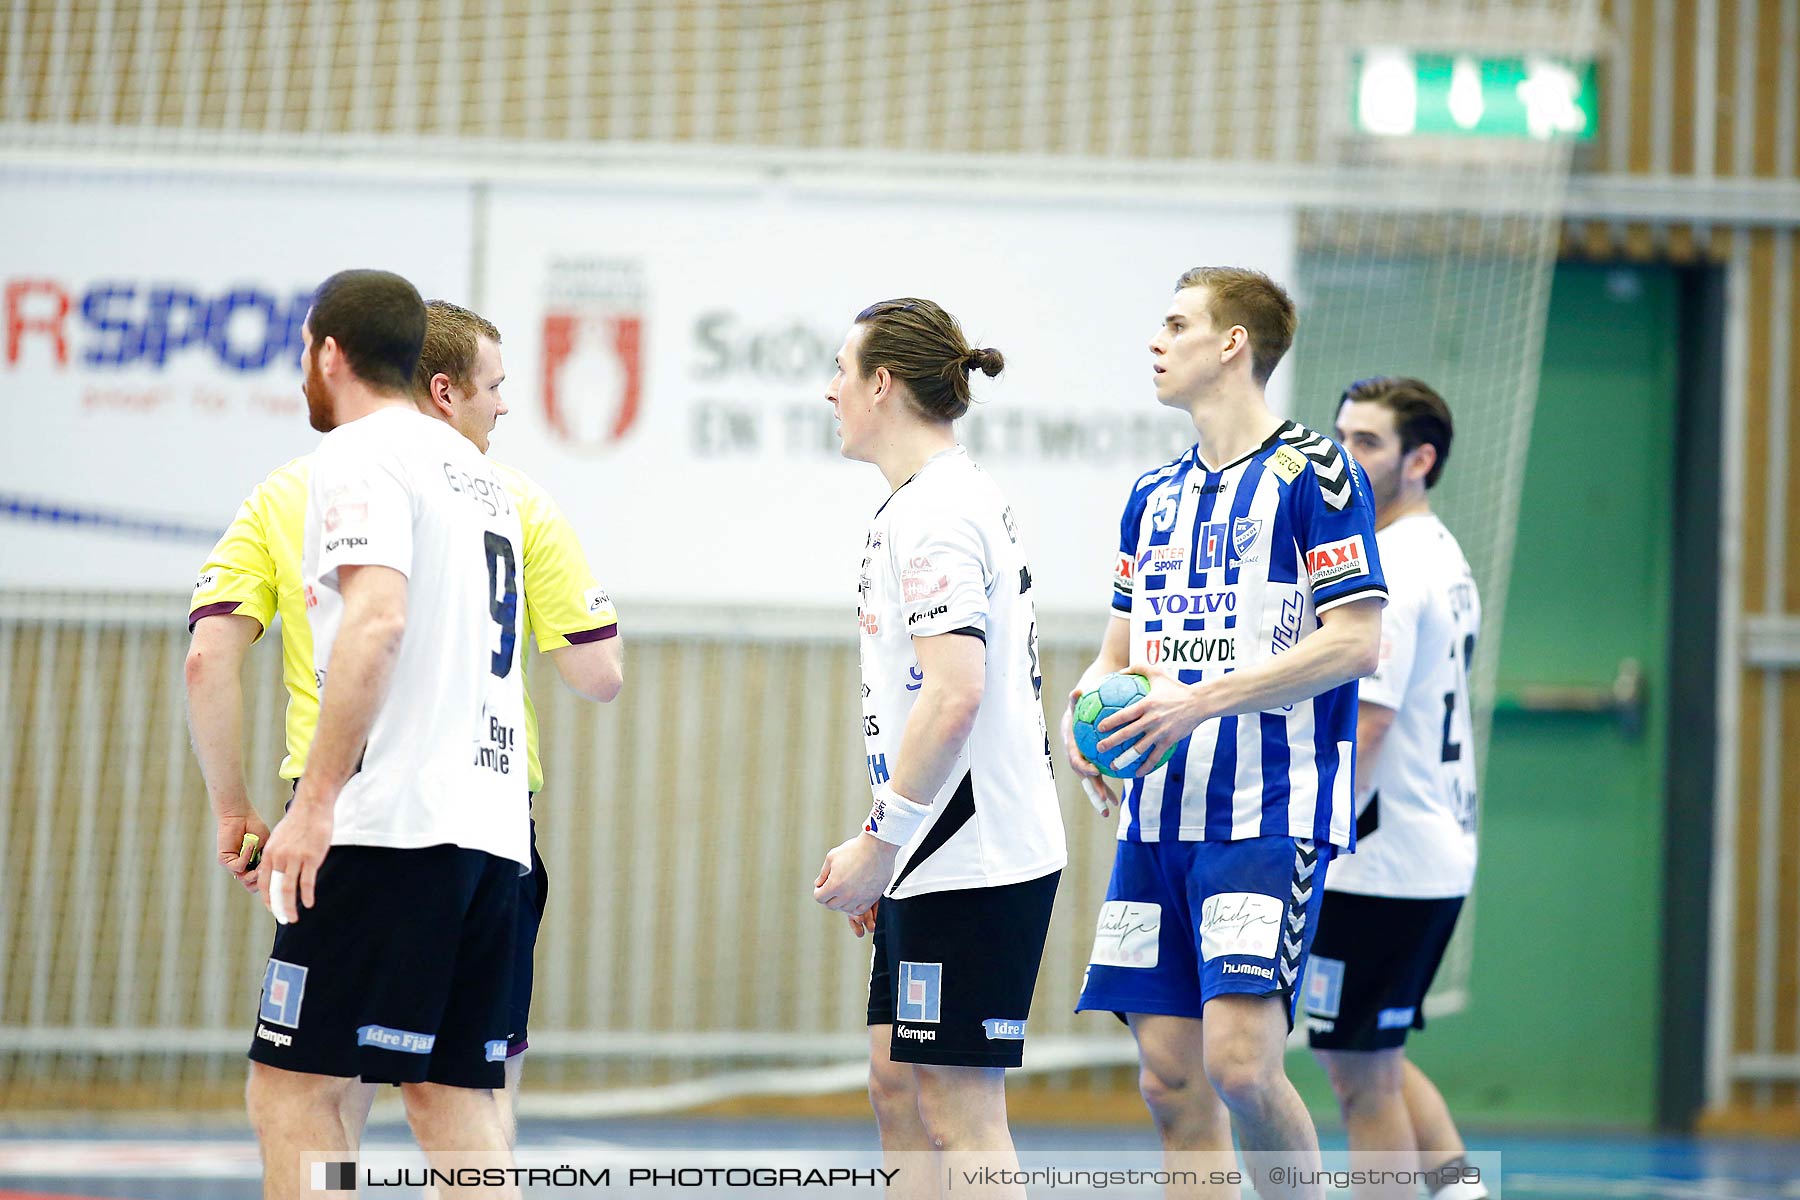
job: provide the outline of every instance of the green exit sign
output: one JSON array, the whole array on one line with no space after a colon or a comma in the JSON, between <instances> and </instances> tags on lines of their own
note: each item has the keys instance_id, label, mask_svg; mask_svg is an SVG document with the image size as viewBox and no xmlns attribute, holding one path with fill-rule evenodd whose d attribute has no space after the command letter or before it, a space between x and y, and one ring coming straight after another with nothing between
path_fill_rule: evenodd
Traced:
<instances>
[{"instance_id":1,"label":"green exit sign","mask_svg":"<svg viewBox=\"0 0 1800 1200\"><path fill-rule=\"evenodd\" d=\"M1596 136L1598 113L1595 63L1543 55L1499 56L1374 48L1353 56L1353 126L1363 133L1387 137L1452 136L1547 140L1552 138L1590 140Z\"/></svg>"}]
</instances>

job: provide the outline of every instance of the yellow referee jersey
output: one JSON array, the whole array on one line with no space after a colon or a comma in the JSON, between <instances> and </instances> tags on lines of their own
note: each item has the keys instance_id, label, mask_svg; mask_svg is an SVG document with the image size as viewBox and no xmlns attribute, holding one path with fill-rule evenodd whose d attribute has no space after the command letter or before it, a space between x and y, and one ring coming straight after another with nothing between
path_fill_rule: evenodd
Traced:
<instances>
[{"instance_id":1,"label":"yellow referee jersey","mask_svg":"<svg viewBox=\"0 0 1800 1200\"><path fill-rule=\"evenodd\" d=\"M206 616L226 614L249 616L259 623L259 639L278 614L282 622L283 678L289 697L285 726L287 752L279 770L282 778L299 779L317 724L319 700L315 681L312 638L303 597L302 546L311 460L309 455L294 459L271 473L243 502L234 521L211 552L199 576L190 605L189 629ZM542 651L616 636L618 619L610 598L594 579L575 533L549 495L516 468L494 464L519 510L524 539L522 570L526 627ZM534 794L543 786L536 717L527 688L525 711L529 788Z\"/></svg>"}]
</instances>

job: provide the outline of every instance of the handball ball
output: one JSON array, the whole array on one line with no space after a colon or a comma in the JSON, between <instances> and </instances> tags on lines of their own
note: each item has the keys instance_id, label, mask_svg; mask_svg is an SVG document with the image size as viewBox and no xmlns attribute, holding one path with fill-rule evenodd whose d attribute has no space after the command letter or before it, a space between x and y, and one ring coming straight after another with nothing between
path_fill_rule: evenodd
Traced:
<instances>
[{"instance_id":1,"label":"handball ball","mask_svg":"<svg viewBox=\"0 0 1800 1200\"><path fill-rule=\"evenodd\" d=\"M1143 675L1117 672L1107 676L1078 699L1074 711L1073 733L1078 750L1104 775L1114 778L1126 778L1134 775L1138 757L1133 750L1139 739L1135 738L1106 751L1099 751L1097 744L1117 730L1102 732L1096 727L1103 721L1149 695L1149 680ZM1155 765L1160 768L1171 756L1175 748L1171 744Z\"/></svg>"}]
</instances>

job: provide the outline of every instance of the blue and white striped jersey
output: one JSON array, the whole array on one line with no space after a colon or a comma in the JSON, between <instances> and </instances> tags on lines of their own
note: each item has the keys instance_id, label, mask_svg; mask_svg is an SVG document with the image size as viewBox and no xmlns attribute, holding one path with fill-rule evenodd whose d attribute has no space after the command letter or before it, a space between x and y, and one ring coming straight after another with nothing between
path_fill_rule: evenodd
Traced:
<instances>
[{"instance_id":1,"label":"blue and white striped jersey","mask_svg":"<svg viewBox=\"0 0 1800 1200\"><path fill-rule=\"evenodd\" d=\"M1112 604L1116 615L1129 617L1131 658L1172 671L1185 684L1202 682L1284 652L1318 628L1317 613L1356 599L1387 597L1374 534L1374 510L1365 475L1334 442L1294 422L1285 422L1257 451L1217 471L1200 462L1197 447L1137 479L1123 514ZM1349 848L1354 841L1353 781L1358 689L1353 681L1284 709L1207 721L1179 746L1166 766L1128 784L1118 835L1125 840L1240 840L1264 836L1307 838Z\"/></svg>"}]
</instances>

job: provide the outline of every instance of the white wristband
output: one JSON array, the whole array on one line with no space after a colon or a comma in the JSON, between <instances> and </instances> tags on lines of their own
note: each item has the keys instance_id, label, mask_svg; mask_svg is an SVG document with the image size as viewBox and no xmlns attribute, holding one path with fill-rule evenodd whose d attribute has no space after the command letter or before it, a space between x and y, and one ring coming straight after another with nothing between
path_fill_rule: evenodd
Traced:
<instances>
[{"instance_id":1,"label":"white wristband","mask_svg":"<svg viewBox=\"0 0 1800 1200\"><path fill-rule=\"evenodd\" d=\"M875 789L873 806L862 830L880 840L898 846L904 846L932 812L929 806L918 804L899 795L890 784L882 784Z\"/></svg>"}]
</instances>

